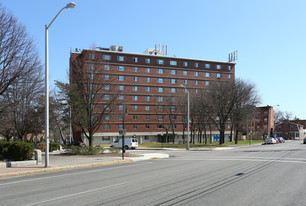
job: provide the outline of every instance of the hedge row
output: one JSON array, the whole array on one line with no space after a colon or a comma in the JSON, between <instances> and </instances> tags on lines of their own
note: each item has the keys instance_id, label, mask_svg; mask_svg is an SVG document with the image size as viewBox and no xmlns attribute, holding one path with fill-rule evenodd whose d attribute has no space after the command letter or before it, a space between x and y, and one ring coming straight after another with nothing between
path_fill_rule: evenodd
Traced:
<instances>
[{"instance_id":1,"label":"hedge row","mask_svg":"<svg viewBox=\"0 0 306 206\"><path fill-rule=\"evenodd\" d=\"M34 152L34 146L30 143L19 141L10 142L4 141L0 141L0 158L5 159L7 159L13 161L17 161L28 160L32 159Z\"/></svg>"}]
</instances>

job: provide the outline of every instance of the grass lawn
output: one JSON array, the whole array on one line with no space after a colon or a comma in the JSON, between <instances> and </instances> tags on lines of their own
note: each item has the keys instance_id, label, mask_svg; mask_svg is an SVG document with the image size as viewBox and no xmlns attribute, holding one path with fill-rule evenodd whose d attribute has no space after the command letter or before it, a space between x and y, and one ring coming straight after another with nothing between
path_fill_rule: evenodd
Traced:
<instances>
[{"instance_id":1,"label":"grass lawn","mask_svg":"<svg viewBox=\"0 0 306 206\"><path fill-rule=\"evenodd\" d=\"M147 143L139 144L139 147L137 148L174 148L183 149L187 147L187 144L182 144L164 143L164 144L157 142L151 142ZM235 142L234 141L232 142L225 141L225 143L221 145L219 145L219 142L207 143L206 145L203 143L198 143L194 144L192 143L190 144L190 148L210 148L221 147L225 147L229 146L236 145ZM247 140L243 141L238 141L238 143L237 145L246 145L251 143ZM252 143L253 144L263 143L265 141L261 140L253 140Z\"/></svg>"}]
</instances>

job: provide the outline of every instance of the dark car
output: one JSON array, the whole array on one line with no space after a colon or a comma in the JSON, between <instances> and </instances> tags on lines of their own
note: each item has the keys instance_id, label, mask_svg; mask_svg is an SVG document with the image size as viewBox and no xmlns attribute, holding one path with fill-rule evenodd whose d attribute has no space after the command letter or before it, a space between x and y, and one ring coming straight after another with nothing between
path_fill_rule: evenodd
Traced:
<instances>
[{"instance_id":1,"label":"dark car","mask_svg":"<svg viewBox=\"0 0 306 206\"><path fill-rule=\"evenodd\" d=\"M306 144L306 136L303 141L303 144Z\"/></svg>"},{"instance_id":2,"label":"dark car","mask_svg":"<svg viewBox=\"0 0 306 206\"><path fill-rule=\"evenodd\" d=\"M285 143L285 139L281 137L276 137L279 141L279 143Z\"/></svg>"}]
</instances>

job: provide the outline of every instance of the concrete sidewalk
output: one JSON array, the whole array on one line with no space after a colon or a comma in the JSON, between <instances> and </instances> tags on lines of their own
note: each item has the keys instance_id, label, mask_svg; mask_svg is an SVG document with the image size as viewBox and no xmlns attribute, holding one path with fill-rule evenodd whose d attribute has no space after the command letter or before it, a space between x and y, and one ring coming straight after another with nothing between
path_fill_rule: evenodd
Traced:
<instances>
[{"instance_id":1,"label":"concrete sidewalk","mask_svg":"<svg viewBox=\"0 0 306 206\"><path fill-rule=\"evenodd\" d=\"M27 165L27 163L13 167L0 167L0 178L5 177L25 175L39 173L57 171L64 170L68 170L78 168L92 167L99 166L116 164L120 164L135 161L142 161L152 159L170 158L168 154L154 153L140 154L136 157L132 156L133 157L125 157L124 160L118 156L114 157L99 155L94 156L88 155L60 155L57 153L50 153L50 166L46 169L44 161L44 155L42 164L36 165Z\"/></svg>"}]
</instances>

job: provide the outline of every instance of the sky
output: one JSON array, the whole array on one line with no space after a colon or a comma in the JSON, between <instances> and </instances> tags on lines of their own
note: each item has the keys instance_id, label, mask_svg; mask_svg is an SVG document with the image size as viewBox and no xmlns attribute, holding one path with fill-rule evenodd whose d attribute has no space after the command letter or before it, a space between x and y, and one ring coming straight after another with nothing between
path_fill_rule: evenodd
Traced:
<instances>
[{"instance_id":1,"label":"sky","mask_svg":"<svg viewBox=\"0 0 306 206\"><path fill-rule=\"evenodd\" d=\"M236 63L236 77L254 84L262 101L259 106L273 105L275 110L291 113L301 119L306 119L306 111L305 107L306 99L305 89L306 83L306 0L211 0L74 0L76 8L63 10L49 29L49 66L51 87L54 87L54 80L68 82L68 73L70 52L76 48L85 49L95 45L99 47L108 47L113 44L123 46L125 52L134 53L142 53L148 48L154 48L156 44L168 45L168 56L181 57L220 61L227 61L229 53L238 50L238 59ZM19 23L25 26L29 35L35 42L43 64L45 53L45 25L50 23L56 15L70 1L58 0L0 0L1 4L18 19Z\"/></svg>"}]
</instances>

